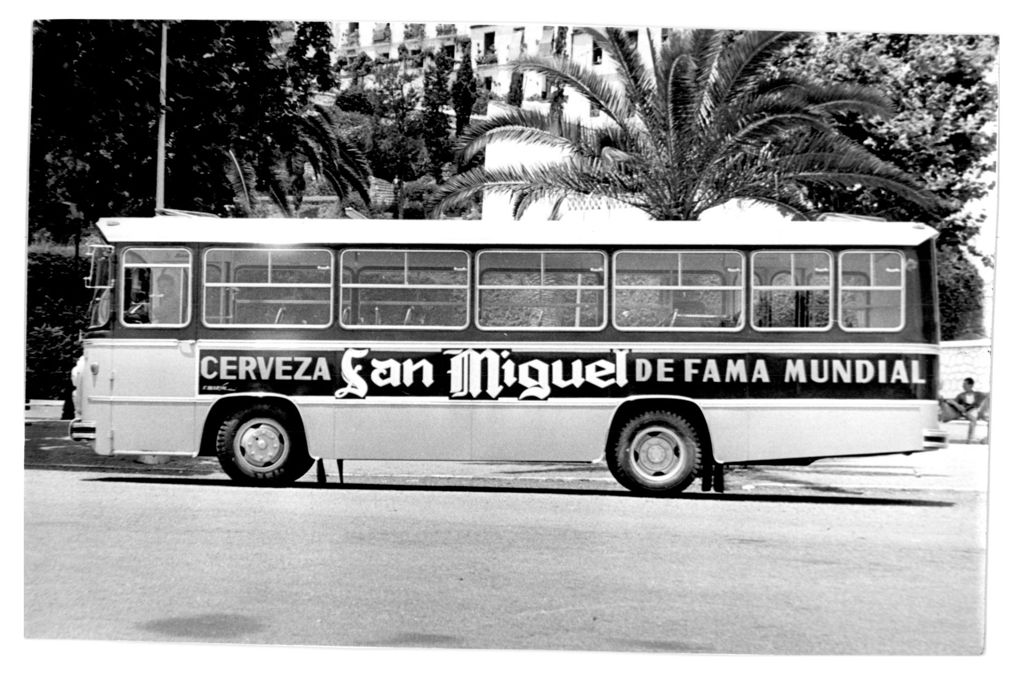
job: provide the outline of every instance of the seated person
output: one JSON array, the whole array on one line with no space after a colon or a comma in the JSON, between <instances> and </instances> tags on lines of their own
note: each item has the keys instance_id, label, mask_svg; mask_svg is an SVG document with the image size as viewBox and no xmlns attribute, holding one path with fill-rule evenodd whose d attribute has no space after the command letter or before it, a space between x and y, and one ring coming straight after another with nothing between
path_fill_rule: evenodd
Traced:
<instances>
[{"instance_id":1,"label":"seated person","mask_svg":"<svg viewBox=\"0 0 1024 676\"><path fill-rule=\"evenodd\" d=\"M967 443L973 443L976 424L979 419L988 421L988 416L991 398L988 394L974 390L974 379L966 378L963 382L963 391L952 400L944 399L940 401L940 420L944 422L957 419L965 419L969 421L967 437Z\"/></svg>"},{"instance_id":2,"label":"seated person","mask_svg":"<svg viewBox=\"0 0 1024 676\"><path fill-rule=\"evenodd\" d=\"M157 279L157 291L154 297L154 305L151 319L153 324L181 324L183 321L180 291L177 280L165 273Z\"/></svg>"}]
</instances>

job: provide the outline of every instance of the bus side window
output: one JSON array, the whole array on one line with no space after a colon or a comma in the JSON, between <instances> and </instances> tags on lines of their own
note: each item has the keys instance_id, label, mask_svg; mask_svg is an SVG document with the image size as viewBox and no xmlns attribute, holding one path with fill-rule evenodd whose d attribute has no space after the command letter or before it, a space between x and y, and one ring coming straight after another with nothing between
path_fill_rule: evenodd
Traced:
<instances>
[{"instance_id":1,"label":"bus side window","mask_svg":"<svg viewBox=\"0 0 1024 676\"><path fill-rule=\"evenodd\" d=\"M218 248L207 249L204 253L205 278L203 282L204 306L203 323L209 327L222 327L324 328L331 324L333 303L333 256L329 250L313 248L294 249L288 248Z\"/></svg>"},{"instance_id":2,"label":"bus side window","mask_svg":"<svg viewBox=\"0 0 1024 676\"><path fill-rule=\"evenodd\" d=\"M843 251L840 255L840 321L843 329L849 331L897 331L903 327L905 310L905 284L903 276L904 264L902 255L894 251Z\"/></svg>"},{"instance_id":3,"label":"bus side window","mask_svg":"<svg viewBox=\"0 0 1024 676\"><path fill-rule=\"evenodd\" d=\"M752 263L754 280L752 302L752 326L759 330L828 330L832 324L831 300L832 258L828 252L817 250L797 251L757 251L752 254ZM767 279L767 285L760 281Z\"/></svg>"},{"instance_id":4,"label":"bus side window","mask_svg":"<svg viewBox=\"0 0 1024 676\"><path fill-rule=\"evenodd\" d=\"M363 249L346 249L341 253L342 273L341 285L342 305L341 325L346 328L431 329L464 329L469 324L469 253L458 250Z\"/></svg>"},{"instance_id":5,"label":"bus side window","mask_svg":"<svg viewBox=\"0 0 1024 676\"><path fill-rule=\"evenodd\" d=\"M605 324L605 282L606 256L603 252L554 250L538 251L516 250L486 250L478 253L478 289L477 326L486 330L508 329L546 331L568 328L580 330L600 330Z\"/></svg>"},{"instance_id":6,"label":"bus side window","mask_svg":"<svg viewBox=\"0 0 1024 676\"><path fill-rule=\"evenodd\" d=\"M124 251L122 270L122 306L121 317L123 324L131 326L159 325L169 327L183 327L190 321L189 304L190 293L189 272L191 264L191 253L184 249L131 248Z\"/></svg>"},{"instance_id":7,"label":"bus side window","mask_svg":"<svg viewBox=\"0 0 1024 676\"><path fill-rule=\"evenodd\" d=\"M742 325L743 285L743 255L734 251L617 251L614 260L614 319L617 329L634 331L687 331L738 330Z\"/></svg>"}]
</instances>

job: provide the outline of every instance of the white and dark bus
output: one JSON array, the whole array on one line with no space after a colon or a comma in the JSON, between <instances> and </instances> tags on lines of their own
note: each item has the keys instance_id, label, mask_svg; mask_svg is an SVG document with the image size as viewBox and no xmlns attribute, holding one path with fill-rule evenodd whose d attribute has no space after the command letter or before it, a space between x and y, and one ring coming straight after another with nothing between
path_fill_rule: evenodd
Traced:
<instances>
[{"instance_id":1,"label":"white and dark bus","mask_svg":"<svg viewBox=\"0 0 1024 676\"><path fill-rule=\"evenodd\" d=\"M230 478L249 484L285 485L303 476L317 459L600 462L631 491L652 495L678 493L699 478L703 490L722 490L722 467L734 464L804 464L827 457L917 452L947 445L938 423L939 335L933 229L919 224L854 221L739 224L648 222L594 226L450 221L238 220L197 217L103 219L98 225L106 244L92 246L90 322L75 379L76 418L69 427L72 438L91 441L100 455L216 456Z\"/></svg>"}]
</instances>

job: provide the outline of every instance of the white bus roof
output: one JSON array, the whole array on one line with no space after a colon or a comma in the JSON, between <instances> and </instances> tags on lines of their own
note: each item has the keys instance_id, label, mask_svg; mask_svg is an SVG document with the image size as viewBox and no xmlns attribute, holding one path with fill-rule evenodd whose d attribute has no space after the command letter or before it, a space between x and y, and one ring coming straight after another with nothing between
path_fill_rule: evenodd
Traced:
<instances>
[{"instance_id":1,"label":"white bus roof","mask_svg":"<svg viewBox=\"0 0 1024 676\"><path fill-rule=\"evenodd\" d=\"M535 222L510 221L311 219L224 219L208 217L161 216L150 218L107 218L99 220L98 227L108 243L199 243L284 245L289 244L396 245L470 245L505 246L528 245L555 246L575 245L608 246L774 246L915 246L938 234L932 227L914 223L845 220L807 221L766 220L761 222L726 223L706 221L642 221L625 219L590 225L555 221Z\"/></svg>"}]
</instances>

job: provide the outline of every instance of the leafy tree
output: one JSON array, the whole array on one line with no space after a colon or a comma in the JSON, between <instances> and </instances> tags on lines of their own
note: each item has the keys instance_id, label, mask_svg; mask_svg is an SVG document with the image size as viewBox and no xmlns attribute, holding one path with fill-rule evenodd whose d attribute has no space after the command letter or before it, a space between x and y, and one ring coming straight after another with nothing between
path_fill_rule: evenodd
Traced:
<instances>
[{"instance_id":1,"label":"leafy tree","mask_svg":"<svg viewBox=\"0 0 1024 676\"><path fill-rule=\"evenodd\" d=\"M84 328L88 300L81 280L88 273L88 261L79 257L68 247L55 246L51 244L29 246L27 259L26 348L26 398L61 399L67 394L70 384L68 376L80 352L77 333Z\"/></svg>"},{"instance_id":2,"label":"leafy tree","mask_svg":"<svg viewBox=\"0 0 1024 676\"><path fill-rule=\"evenodd\" d=\"M961 209L966 202L985 196L991 188L992 155L995 149L996 86L990 77L998 45L995 36L961 35L855 34L812 35L797 43L792 53L780 63L782 74L805 77L815 74L834 82L855 86L874 86L898 104L893 115L883 119L837 114L834 125L845 135L870 148L875 155L918 176L925 187L944 198L937 208L925 209L913 202L898 199L872 186L856 189L834 186L814 186L808 197L824 209L849 213L865 213L890 219L929 222L941 230L940 246L967 244L985 216Z\"/></svg>"},{"instance_id":3,"label":"leafy tree","mask_svg":"<svg viewBox=\"0 0 1024 676\"><path fill-rule=\"evenodd\" d=\"M60 242L73 237L104 215L139 216L152 214L155 204L157 126L161 34L159 22L121 21L45 21L34 24L34 76L30 165L30 228L33 233L48 231ZM235 192L224 171L229 149L239 163L252 167L256 190L268 191L275 183L283 148L299 144L299 119L311 92L327 84L323 60L324 26L300 25L296 38L309 43L305 52L295 51L291 60L276 46L282 27L281 23L249 21L181 21L168 23L167 53L166 206L221 214L232 204Z\"/></svg>"},{"instance_id":4,"label":"leafy tree","mask_svg":"<svg viewBox=\"0 0 1024 676\"><path fill-rule=\"evenodd\" d=\"M937 257L941 335L944 340L966 339L984 336L983 307L984 283L976 267L964 254L962 249L954 246L944 246L937 249Z\"/></svg>"},{"instance_id":5,"label":"leafy tree","mask_svg":"<svg viewBox=\"0 0 1024 676\"><path fill-rule=\"evenodd\" d=\"M477 97L477 85L475 75L473 71L472 60L469 47L463 50L462 56L451 92L456 124L456 135L461 136L470 120L473 107Z\"/></svg>"},{"instance_id":6,"label":"leafy tree","mask_svg":"<svg viewBox=\"0 0 1024 676\"><path fill-rule=\"evenodd\" d=\"M60 21L37 22L33 27L33 46L29 175L29 230L31 234L49 233L57 242L77 241L100 216L139 216L152 213L155 202L156 127L158 114L160 25L151 21Z\"/></svg>"},{"instance_id":7,"label":"leafy tree","mask_svg":"<svg viewBox=\"0 0 1024 676\"><path fill-rule=\"evenodd\" d=\"M449 82L453 63L444 50L440 50L433 57L433 64L427 68L424 78L423 109L423 127L424 141L429 158L431 174L436 182L440 182L444 166L453 160L450 119L445 110L449 105L451 97Z\"/></svg>"},{"instance_id":8,"label":"leafy tree","mask_svg":"<svg viewBox=\"0 0 1024 676\"><path fill-rule=\"evenodd\" d=\"M656 56L653 72L643 65L638 46L619 29L589 30L595 42L618 67L614 85L587 67L564 58L529 58L518 60L517 69L534 71L583 95L609 122L597 128L536 112L513 109L471 125L463 136L463 158L473 157L493 141L510 141L559 148L567 155L563 162L541 168L522 166L494 170L470 169L442 185L440 210L487 189L511 194L517 216L538 199L553 199L557 207L568 196L600 196L638 208L661 220L692 220L704 211L739 197L781 205L802 213L814 213L816 206L807 199L807 187L818 185L874 186L930 208L938 201L903 171L873 155L868 149L836 131L833 121L838 114L888 115L892 107L885 98L864 87L819 84L806 80L767 77L768 66L778 53L802 37L798 33L702 31L670 36Z\"/></svg>"},{"instance_id":9,"label":"leafy tree","mask_svg":"<svg viewBox=\"0 0 1024 676\"><path fill-rule=\"evenodd\" d=\"M512 106L520 107L523 100L523 73L520 71L514 71L511 76L509 91L507 98L507 103Z\"/></svg>"},{"instance_id":10,"label":"leafy tree","mask_svg":"<svg viewBox=\"0 0 1024 676\"><path fill-rule=\"evenodd\" d=\"M184 21L171 26L168 39L167 204L176 208L219 213L233 201L233 192L224 175L225 152L230 148L240 160L255 167L256 190L269 191L275 184L274 169L278 162L278 148L295 141L293 116L302 108L287 85L289 75L276 58L272 40L278 35L278 25L272 22L230 22Z\"/></svg>"},{"instance_id":11,"label":"leafy tree","mask_svg":"<svg viewBox=\"0 0 1024 676\"><path fill-rule=\"evenodd\" d=\"M312 91L326 92L337 86L337 77L332 67L331 54L333 48L332 39L333 35L329 24L322 22L299 22L296 27L294 38L286 53L289 80L300 105L307 104Z\"/></svg>"},{"instance_id":12,"label":"leafy tree","mask_svg":"<svg viewBox=\"0 0 1024 676\"><path fill-rule=\"evenodd\" d=\"M423 155L422 122L419 107L420 95L410 84L414 78L402 71L398 65L390 64L377 67L374 75L377 86L374 92L374 119L373 150L371 156L371 167L375 176L389 180L397 178L403 181L412 180L423 174Z\"/></svg>"},{"instance_id":13,"label":"leafy tree","mask_svg":"<svg viewBox=\"0 0 1024 676\"><path fill-rule=\"evenodd\" d=\"M999 45L995 36L965 35L844 34L816 35L797 44L793 53L779 65L783 72L800 74L819 73L834 81L858 85L874 83L899 104L896 113L890 119L837 118L838 129L872 149L875 154L918 175L926 187L945 199L938 209L926 210L871 188L857 191L827 186L816 187L809 196L820 208L833 211L875 214L889 219L927 222L940 230L938 242L940 258L939 289L943 335L949 339L978 334L983 302L983 283L966 254L979 254L971 243L986 215L962 206L987 194L991 188L992 158L995 150L996 86L991 76Z\"/></svg>"},{"instance_id":14,"label":"leafy tree","mask_svg":"<svg viewBox=\"0 0 1024 676\"><path fill-rule=\"evenodd\" d=\"M550 114L553 119L561 119L564 102L564 87L561 82L557 82L551 92L549 97L550 105ZM559 59L565 56L565 51L568 33L568 26L556 26L552 49L552 54L554 58Z\"/></svg>"},{"instance_id":15,"label":"leafy tree","mask_svg":"<svg viewBox=\"0 0 1024 676\"><path fill-rule=\"evenodd\" d=\"M353 80L353 85L362 85L366 76L372 73L374 62L372 58L366 53L361 51L347 60L343 68Z\"/></svg>"}]
</instances>

